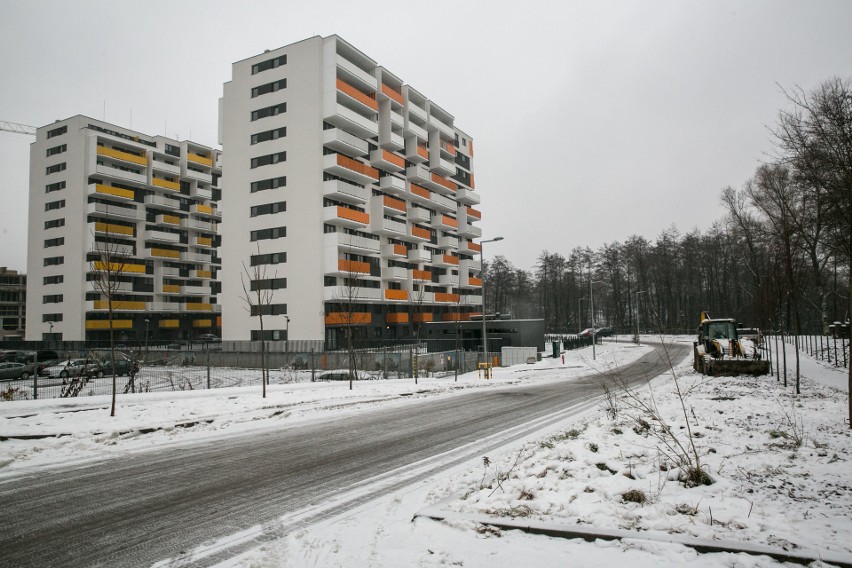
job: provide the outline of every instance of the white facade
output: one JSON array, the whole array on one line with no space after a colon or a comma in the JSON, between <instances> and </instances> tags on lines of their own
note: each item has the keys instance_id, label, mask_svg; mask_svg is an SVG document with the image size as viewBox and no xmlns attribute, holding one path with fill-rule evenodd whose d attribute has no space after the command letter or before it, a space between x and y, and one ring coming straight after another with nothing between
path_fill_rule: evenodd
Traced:
<instances>
[{"instance_id":1,"label":"white facade","mask_svg":"<svg viewBox=\"0 0 852 568\"><path fill-rule=\"evenodd\" d=\"M101 269L92 254L96 248L123 252L120 288L113 294L114 328L119 339L189 339L198 334L218 332L220 310L218 304L218 226L221 218L216 202L220 194L221 151L191 142L147 135L80 115L39 128L31 148L28 247L27 340L80 340L105 338L109 330L106 297L93 281L94 274Z\"/></svg>"},{"instance_id":2,"label":"white facade","mask_svg":"<svg viewBox=\"0 0 852 568\"><path fill-rule=\"evenodd\" d=\"M243 283L260 278L262 287L274 287L271 305L265 307L264 328L269 339L329 339L356 312L361 334L371 338L406 337L416 322L465 319L480 311L479 246L471 241L481 235L472 171L472 140L453 125L454 117L339 37L315 37L234 63L220 103L220 142L223 146L223 184L230 189L224 196L222 296L224 340L243 340L259 337L259 321L245 309Z\"/></svg>"}]
</instances>

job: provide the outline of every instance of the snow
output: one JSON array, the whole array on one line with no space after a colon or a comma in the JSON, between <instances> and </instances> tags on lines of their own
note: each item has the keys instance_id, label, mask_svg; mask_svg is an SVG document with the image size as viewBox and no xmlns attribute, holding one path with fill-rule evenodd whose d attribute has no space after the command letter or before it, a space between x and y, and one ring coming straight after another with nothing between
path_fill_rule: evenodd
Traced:
<instances>
[{"instance_id":1,"label":"snow","mask_svg":"<svg viewBox=\"0 0 852 568\"><path fill-rule=\"evenodd\" d=\"M786 389L773 377L703 377L693 373L689 360L676 366L677 384L685 395L682 407L671 374L662 375L630 397L615 387L613 400L492 454L409 484L406 488L273 539L258 539L260 525L194 551L196 559L236 542L258 542L218 565L230 567L312 566L604 566L627 563L636 568L664 565L727 566L778 566L770 557L727 552L702 554L673 540L770 549L852 563L852 466L852 437L847 422L847 372L802 356L802 395L794 396L792 373ZM618 368L650 351L648 346L609 342L597 348L597 361L591 361L591 348L564 353L566 357L494 370L494 378L487 381L472 373L454 377L356 382L351 392L346 382L304 382L271 384L264 400L258 386L118 396L117 416L109 418L109 396L0 403L0 436L53 436L35 439L14 438L0 443L0 477L87 460L107 460L115 455L281 426L352 412L364 412L377 405L412 404L425 397L453 396L465 389L570 380L591 372L617 378ZM715 483L686 488L667 455L674 439L655 436L662 424L636 408L640 402L650 403L682 444L687 444L686 424L692 431L702 468ZM563 529L621 533L628 538L587 542L496 528L482 521ZM623 500L629 490L646 498L642 504ZM788 351L788 368L796 364ZM665 338L689 343L692 338Z\"/></svg>"}]
</instances>

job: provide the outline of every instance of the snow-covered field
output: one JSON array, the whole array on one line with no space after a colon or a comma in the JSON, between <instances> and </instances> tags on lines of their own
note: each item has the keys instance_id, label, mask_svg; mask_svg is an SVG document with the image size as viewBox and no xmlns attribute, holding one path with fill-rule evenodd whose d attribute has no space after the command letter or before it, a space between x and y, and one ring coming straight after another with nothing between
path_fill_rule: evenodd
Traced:
<instances>
[{"instance_id":1,"label":"snow-covered field","mask_svg":"<svg viewBox=\"0 0 852 568\"><path fill-rule=\"evenodd\" d=\"M802 394L797 397L770 377L706 378L694 375L687 361L676 368L685 404L675 395L672 375L663 375L635 394L643 401L653 400L658 415L683 444L688 421L702 468L715 482L687 488L666 456L676 454L657 435L661 425L617 390L613 400L538 436L414 484L402 490L243 553L221 565L250 567L295 566L605 566L628 563L633 567L694 564L698 566L778 566L770 557L728 553L701 554L671 539L741 543L852 563L852 437L844 420L847 411L846 372L809 361L803 363ZM591 362L591 348L567 353L564 358L497 370L491 382L470 374L454 378L357 382L352 392L346 383L271 384L267 399L260 398L259 387L120 396L116 418L108 417L108 397L0 403L0 436L63 436L34 439L14 438L0 443L0 477L80 460L107 460L113 455L280 425L321 419L329 413L360 412L378 404L409 404L416 397L451 396L462 388L490 388L534 381L566 381L595 369L611 378L620 366L648 352L648 347L611 343L598 348L597 361ZM489 520L498 524L520 523L560 529L627 533L628 539L590 542L528 534L482 523ZM416 513L445 518L440 522ZM238 538L251 538L251 529Z\"/></svg>"}]
</instances>

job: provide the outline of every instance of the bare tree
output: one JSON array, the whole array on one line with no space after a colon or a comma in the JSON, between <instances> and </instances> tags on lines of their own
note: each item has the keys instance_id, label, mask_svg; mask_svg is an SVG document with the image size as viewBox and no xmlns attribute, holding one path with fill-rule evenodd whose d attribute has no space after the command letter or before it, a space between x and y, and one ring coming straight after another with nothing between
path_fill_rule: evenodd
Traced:
<instances>
[{"instance_id":1,"label":"bare tree","mask_svg":"<svg viewBox=\"0 0 852 568\"><path fill-rule=\"evenodd\" d=\"M127 270L129 255L124 245L108 240L99 241L95 239L89 256L90 270L94 286L105 299L108 313L108 326L112 372L111 416L115 416L116 402L116 374L114 332L113 322L114 318L114 302L121 288L122 274Z\"/></svg>"},{"instance_id":2,"label":"bare tree","mask_svg":"<svg viewBox=\"0 0 852 568\"><path fill-rule=\"evenodd\" d=\"M261 360L262 396L266 398L267 385L269 381L269 373L266 356L266 342L263 316L267 313L271 314L270 307L273 301L277 277L277 270L269 279L266 265L256 264L249 266L242 262L243 272L241 276L241 283L243 291L242 299L245 303L245 307L251 316L257 316L259 321L260 356ZM260 258L260 249L258 245L257 251Z\"/></svg>"},{"instance_id":3,"label":"bare tree","mask_svg":"<svg viewBox=\"0 0 852 568\"><path fill-rule=\"evenodd\" d=\"M412 373L415 380L415 384L418 384L419 370L419 351L421 339L422 329L425 317L425 312L424 307L426 303L427 295L425 282L413 285L410 295L410 299L412 308L412 317L415 334L415 344L412 357Z\"/></svg>"},{"instance_id":4,"label":"bare tree","mask_svg":"<svg viewBox=\"0 0 852 568\"><path fill-rule=\"evenodd\" d=\"M355 354L355 335L357 328L369 323L370 314L360 311L360 296L362 285L359 276L369 272L373 269L368 262L349 259L341 259L338 266L344 274L343 285L338 287L335 296L335 301L341 305L341 311L339 317L339 323L344 327L347 345L347 364L349 380L349 389L353 390L353 382L357 374L358 367Z\"/></svg>"}]
</instances>

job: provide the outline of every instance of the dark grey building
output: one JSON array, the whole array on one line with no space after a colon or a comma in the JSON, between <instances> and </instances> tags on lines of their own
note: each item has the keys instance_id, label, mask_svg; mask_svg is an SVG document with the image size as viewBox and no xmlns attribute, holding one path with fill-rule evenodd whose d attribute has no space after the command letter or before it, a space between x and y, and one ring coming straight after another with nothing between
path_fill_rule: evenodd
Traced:
<instances>
[{"instance_id":1,"label":"dark grey building","mask_svg":"<svg viewBox=\"0 0 852 568\"><path fill-rule=\"evenodd\" d=\"M545 327L544 319L497 319L486 320L486 331L488 339L488 352L499 352L501 347L536 347L540 352L545 349L544 331ZM460 336L462 348L466 350L481 350L482 340L482 320L477 320L457 322L432 322L424 324L422 334L422 339L429 341L441 340L449 345L446 349L453 349L451 344L455 343L456 337Z\"/></svg>"}]
</instances>

